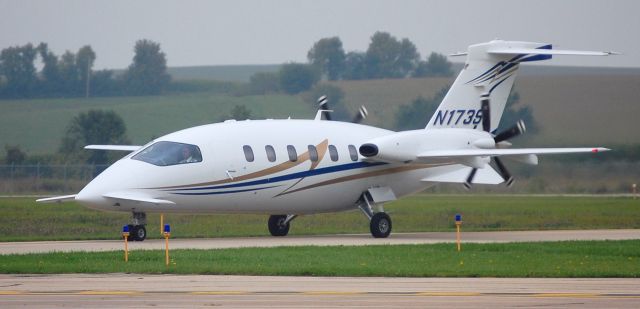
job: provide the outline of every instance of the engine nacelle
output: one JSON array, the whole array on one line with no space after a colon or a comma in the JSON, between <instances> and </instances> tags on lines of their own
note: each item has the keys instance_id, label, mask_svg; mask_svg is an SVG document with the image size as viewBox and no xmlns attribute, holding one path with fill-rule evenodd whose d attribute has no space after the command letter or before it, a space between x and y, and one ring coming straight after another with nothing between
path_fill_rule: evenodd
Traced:
<instances>
[{"instance_id":1,"label":"engine nacelle","mask_svg":"<svg viewBox=\"0 0 640 309\"><path fill-rule=\"evenodd\" d=\"M467 129L438 129L436 130L420 130L404 131L376 138L363 143L359 148L359 152L362 156L376 161L409 163L415 161L420 153L431 150L445 149L468 149L481 148L494 146L489 141L493 142L492 136L488 133L483 131Z\"/></svg>"}]
</instances>

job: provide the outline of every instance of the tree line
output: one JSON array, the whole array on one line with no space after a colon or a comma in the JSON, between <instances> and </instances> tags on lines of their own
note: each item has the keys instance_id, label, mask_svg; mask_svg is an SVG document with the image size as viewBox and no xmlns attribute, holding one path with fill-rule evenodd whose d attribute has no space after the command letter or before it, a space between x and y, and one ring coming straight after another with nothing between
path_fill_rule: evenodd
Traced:
<instances>
[{"instance_id":1,"label":"tree line","mask_svg":"<svg viewBox=\"0 0 640 309\"><path fill-rule=\"evenodd\" d=\"M345 52L341 39L337 37L322 38L311 47L307 54L308 63L288 63L283 65L278 73L257 73L251 77L250 85L254 93L282 92L293 94L308 90L321 79L332 80L356 80L390 78L425 77L449 77L453 76L452 65L444 55L433 52L423 60L414 43L407 38L399 39L386 32L377 31L371 38L370 44L365 52L355 51Z\"/></svg>"},{"instance_id":2,"label":"tree line","mask_svg":"<svg viewBox=\"0 0 640 309\"><path fill-rule=\"evenodd\" d=\"M97 56L90 45L83 46L76 52L67 51L60 56L51 51L46 43L41 43L36 46L30 43L25 45L5 48L0 53L0 98L69 97L98 96L139 95L151 95L161 93L167 86L170 81L170 76L167 72L166 57L160 48L160 44L152 41L143 39L136 42L134 48L134 55L132 62L122 74L118 75L112 70L92 70ZM38 72L35 64L38 59L42 62L42 69Z\"/></svg>"},{"instance_id":3,"label":"tree line","mask_svg":"<svg viewBox=\"0 0 640 309\"><path fill-rule=\"evenodd\" d=\"M76 52L67 51L60 56L51 51L45 42L35 46L30 43L25 45L5 48L0 53L0 98L74 97L136 95L152 95L159 94L168 89L171 79L167 72L166 55L160 48L160 44L143 38L135 43L133 61L123 73L118 74L113 70L92 70L97 56L90 45L83 46ZM366 52L354 51L346 52L339 37L323 38L314 43L307 54L308 63L291 63L283 64L278 72L268 73L258 73L252 76L244 94L257 94L279 92L294 94L308 90L320 80L350 80L439 76L448 77L452 75L451 64L444 55L432 53L423 60L414 43L406 38L399 39L386 32L378 32L373 34ZM42 64L42 69L37 71L36 64L39 60Z\"/></svg>"},{"instance_id":4,"label":"tree line","mask_svg":"<svg viewBox=\"0 0 640 309\"><path fill-rule=\"evenodd\" d=\"M451 63L447 61L446 56L433 52L423 61L414 43L407 38L399 39L386 32L377 31L371 38L370 44L365 52L353 51L345 53L341 41L338 37L324 38L316 42L307 54L308 61L320 71L323 76L330 80L346 79L351 80L389 78L423 77L440 76L447 77L452 76Z\"/></svg>"}]
</instances>

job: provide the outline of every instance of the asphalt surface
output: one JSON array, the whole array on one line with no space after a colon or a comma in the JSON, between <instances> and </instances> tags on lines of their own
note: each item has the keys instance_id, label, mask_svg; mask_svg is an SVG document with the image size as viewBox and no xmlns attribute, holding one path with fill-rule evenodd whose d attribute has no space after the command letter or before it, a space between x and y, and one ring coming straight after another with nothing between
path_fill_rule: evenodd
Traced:
<instances>
[{"instance_id":1,"label":"asphalt surface","mask_svg":"<svg viewBox=\"0 0 640 309\"><path fill-rule=\"evenodd\" d=\"M77 307L85 308L160 307L185 308L201 307L296 308L310 307L325 308L348 307L387 308L395 307L414 308L434 307L477 308L525 307L578 308L637 308L640 303L640 279L547 279L527 278L523 279L489 278L420 278L284 277L218 276L135 275L127 274L109 274L105 275L64 275L34 276L0 275L0 308L30 307L35 308Z\"/></svg>"},{"instance_id":2,"label":"asphalt surface","mask_svg":"<svg viewBox=\"0 0 640 309\"><path fill-rule=\"evenodd\" d=\"M455 242L455 233L449 232L430 232L426 233L395 233L385 239L376 239L367 234L275 237L243 237L196 239L170 239L170 249L209 249L255 247L303 246L313 245L320 246L348 245L405 244L424 244L450 242ZM462 232L462 243L496 243L544 241L583 240L611 240L640 239L640 229L615 229L613 230L570 230L536 231L482 232ZM49 241L27 242L6 242L0 243L0 254L29 253L35 253L59 251L63 252L78 251L107 251L122 250L124 245L122 240L93 240L91 241ZM129 242L129 250L141 250L164 249L165 243L163 239L149 239L142 242Z\"/></svg>"}]
</instances>

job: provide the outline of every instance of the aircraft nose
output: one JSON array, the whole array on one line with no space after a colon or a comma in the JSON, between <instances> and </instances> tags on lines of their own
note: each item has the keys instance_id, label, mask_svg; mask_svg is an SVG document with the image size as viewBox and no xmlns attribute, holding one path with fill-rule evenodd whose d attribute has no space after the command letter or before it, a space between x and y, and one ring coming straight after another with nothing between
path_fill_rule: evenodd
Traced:
<instances>
[{"instance_id":1,"label":"aircraft nose","mask_svg":"<svg viewBox=\"0 0 640 309\"><path fill-rule=\"evenodd\" d=\"M133 178L131 174L131 168L127 166L123 166L120 160L108 168L86 185L76 196L75 200L87 207L91 208L102 209L112 206L108 199L102 195L125 188L129 185L128 181Z\"/></svg>"},{"instance_id":2,"label":"aircraft nose","mask_svg":"<svg viewBox=\"0 0 640 309\"><path fill-rule=\"evenodd\" d=\"M100 178L96 178L88 184L76 195L75 200L85 206L89 208L100 209L106 207L106 199L102 195L107 192L103 192Z\"/></svg>"}]
</instances>

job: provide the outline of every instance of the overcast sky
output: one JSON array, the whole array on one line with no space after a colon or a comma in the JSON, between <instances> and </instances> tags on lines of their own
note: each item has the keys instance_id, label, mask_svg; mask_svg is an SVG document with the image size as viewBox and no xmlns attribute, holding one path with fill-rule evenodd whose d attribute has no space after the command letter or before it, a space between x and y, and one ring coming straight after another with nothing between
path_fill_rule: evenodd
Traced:
<instances>
[{"instance_id":1,"label":"overcast sky","mask_svg":"<svg viewBox=\"0 0 640 309\"><path fill-rule=\"evenodd\" d=\"M516 1L512 0L488 1L371 1L328 0L316 1L289 0L285 1L158 1L114 1L62 0L58 1L0 0L0 48L29 43L46 42L57 55L67 50L75 51L89 43L97 53L96 68L124 68L131 62L135 40L146 38L159 42L168 59L169 66L240 64L274 64L292 61L305 62L307 52L314 42L324 37L340 36L346 50L366 50L372 34L377 30L386 31L399 38L410 38L424 57L432 51L447 53L465 50L468 45L493 39L520 40L553 43L554 48L621 51L625 55L613 57L569 57L552 60L551 64L603 66L640 67L640 1L558 1Z\"/></svg>"}]
</instances>

